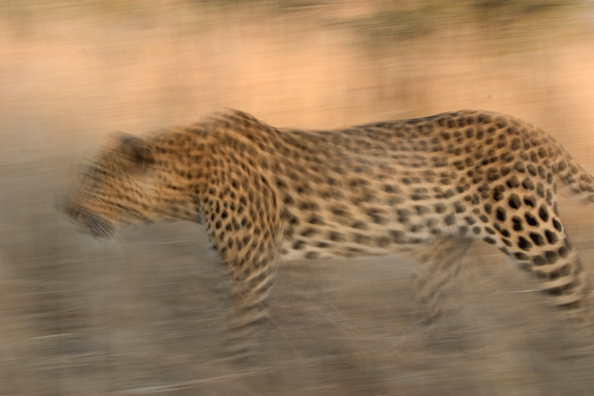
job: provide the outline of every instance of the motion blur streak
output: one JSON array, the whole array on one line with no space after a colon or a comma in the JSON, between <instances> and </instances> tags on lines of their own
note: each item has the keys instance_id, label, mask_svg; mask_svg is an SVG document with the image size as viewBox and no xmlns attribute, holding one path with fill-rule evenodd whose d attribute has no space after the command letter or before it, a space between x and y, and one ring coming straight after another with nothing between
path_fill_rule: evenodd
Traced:
<instances>
[{"instance_id":1,"label":"motion blur streak","mask_svg":"<svg viewBox=\"0 0 594 396\"><path fill-rule=\"evenodd\" d=\"M563 144L591 174L594 170L592 128L594 124L593 2L556 0L470 1L391 0L379 1L235 1L161 0L153 2L0 0L0 314L0 395L150 394L296 394L337 395L514 394L529 395L594 394L594 356L580 332L555 321L541 299L493 249L471 246L450 305L452 314L428 327L416 326L412 274L416 270L406 255L370 260L339 260L281 266L260 342L259 361L238 371L215 362L225 323L225 285L199 227L181 223L143 228L121 235L114 242L100 242L79 234L72 225L62 221L53 208L80 171L75 165L91 155L108 134L118 130L136 134L173 125L186 125L222 107L239 108L275 125L317 129L423 116L456 109L477 108L511 114L539 125ZM562 202L561 213L586 269L592 273L594 210Z\"/></svg>"}]
</instances>

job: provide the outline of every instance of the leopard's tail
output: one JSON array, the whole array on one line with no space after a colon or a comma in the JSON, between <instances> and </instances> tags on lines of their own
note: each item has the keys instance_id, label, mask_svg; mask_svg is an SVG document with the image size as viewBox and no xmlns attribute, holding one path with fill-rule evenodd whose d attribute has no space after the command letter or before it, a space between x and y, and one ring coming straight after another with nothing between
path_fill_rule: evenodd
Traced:
<instances>
[{"instance_id":1,"label":"leopard's tail","mask_svg":"<svg viewBox=\"0 0 594 396\"><path fill-rule=\"evenodd\" d=\"M565 149L560 146L553 169L561 188L572 198L579 199L587 203L594 203L594 177L587 172Z\"/></svg>"}]
</instances>

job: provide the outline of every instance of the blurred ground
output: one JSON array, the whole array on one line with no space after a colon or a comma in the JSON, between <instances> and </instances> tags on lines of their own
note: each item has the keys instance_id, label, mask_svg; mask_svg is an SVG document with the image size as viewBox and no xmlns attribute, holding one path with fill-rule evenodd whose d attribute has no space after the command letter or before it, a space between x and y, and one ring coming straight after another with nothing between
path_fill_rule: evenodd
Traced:
<instances>
[{"instance_id":1,"label":"blurred ground","mask_svg":"<svg viewBox=\"0 0 594 396\"><path fill-rule=\"evenodd\" d=\"M527 278L512 267L500 252L475 244L450 302L451 315L427 329L414 326L413 263L407 256L379 259L283 264L271 300L271 319L260 336L258 361L244 372L216 363L224 324L225 290L200 227L182 223L148 227L125 233L118 242L99 244L59 218L53 207L79 164L110 133L118 129L131 133L191 122L220 107L237 107L277 126L328 128L388 119L418 117L449 110L480 108L512 114L546 128L593 174L594 53L591 4L556 9L553 1L483 2L378 1L370 2L226 2L157 1L131 7L117 1L3 1L0 7L0 395L294 395L529 395L594 395L594 355L587 346L573 345L582 333L558 321ZM588 269L592 273L594 210L566 200L562 208L564 222ZM466 4L465 8L440 8L435 4ZM536 15L543 3L548 12Z\"/></svg>"}]
</instances>

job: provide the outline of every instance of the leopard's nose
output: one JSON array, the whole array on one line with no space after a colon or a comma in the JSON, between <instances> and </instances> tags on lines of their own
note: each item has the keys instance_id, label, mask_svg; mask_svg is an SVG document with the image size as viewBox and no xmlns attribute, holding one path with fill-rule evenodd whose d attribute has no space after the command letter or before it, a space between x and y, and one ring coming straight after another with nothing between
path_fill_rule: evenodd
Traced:
<instances>
[{"instance_id":1,"label":"leopard's nose","mask_svg":"<svg viewBox=\"0 0 594 396\"><path fill-rule=\"evenodd\" d=\"M65 196L61 196L56 199L54 203L54 209L57 211L61 218L71 223L77 224L78 223L77 219L79 211L78 207L72 201L71 199Z\"/></svg>"}]
</instances>

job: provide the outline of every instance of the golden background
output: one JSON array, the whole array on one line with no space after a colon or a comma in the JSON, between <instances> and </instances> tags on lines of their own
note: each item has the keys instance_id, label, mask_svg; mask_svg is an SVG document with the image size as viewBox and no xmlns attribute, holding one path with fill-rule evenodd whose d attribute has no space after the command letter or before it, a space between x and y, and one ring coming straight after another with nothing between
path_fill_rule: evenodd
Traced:
<instances>
[{"instance_id":1,"label":"golden background","mask_svg":"<svg viewBox=\"0 0 594 396\"><path fill-rule=\"evenodd\" d=\"M129 1L3 0L0 9L0 395L522 395L594 395L594 352L572 343L584 341L547 306L528 277L516 270L502 253L476 243L448 303L452 312L440 322L425 328L415 325L413 263L408 256L284 264L270 299L270 318L258 340L257 363L239 370L216 362L225 325L225 288L200 227L186 222L128 230L116 242L100 243L78 232L76 227L60 219L54 207L81 166L108 134L118 130L135 133L192 122L225 106L249 112L271 125L310 128L342 127L374 121L425 116L451 110L478 108L511 114L541 126L560 141L590 172L594 172L594 4L590 1L521 0L296 1ZM563 219L586 267L592 272L594 211L565 199L561 207Z\"/></svg>"}]
</instances>

